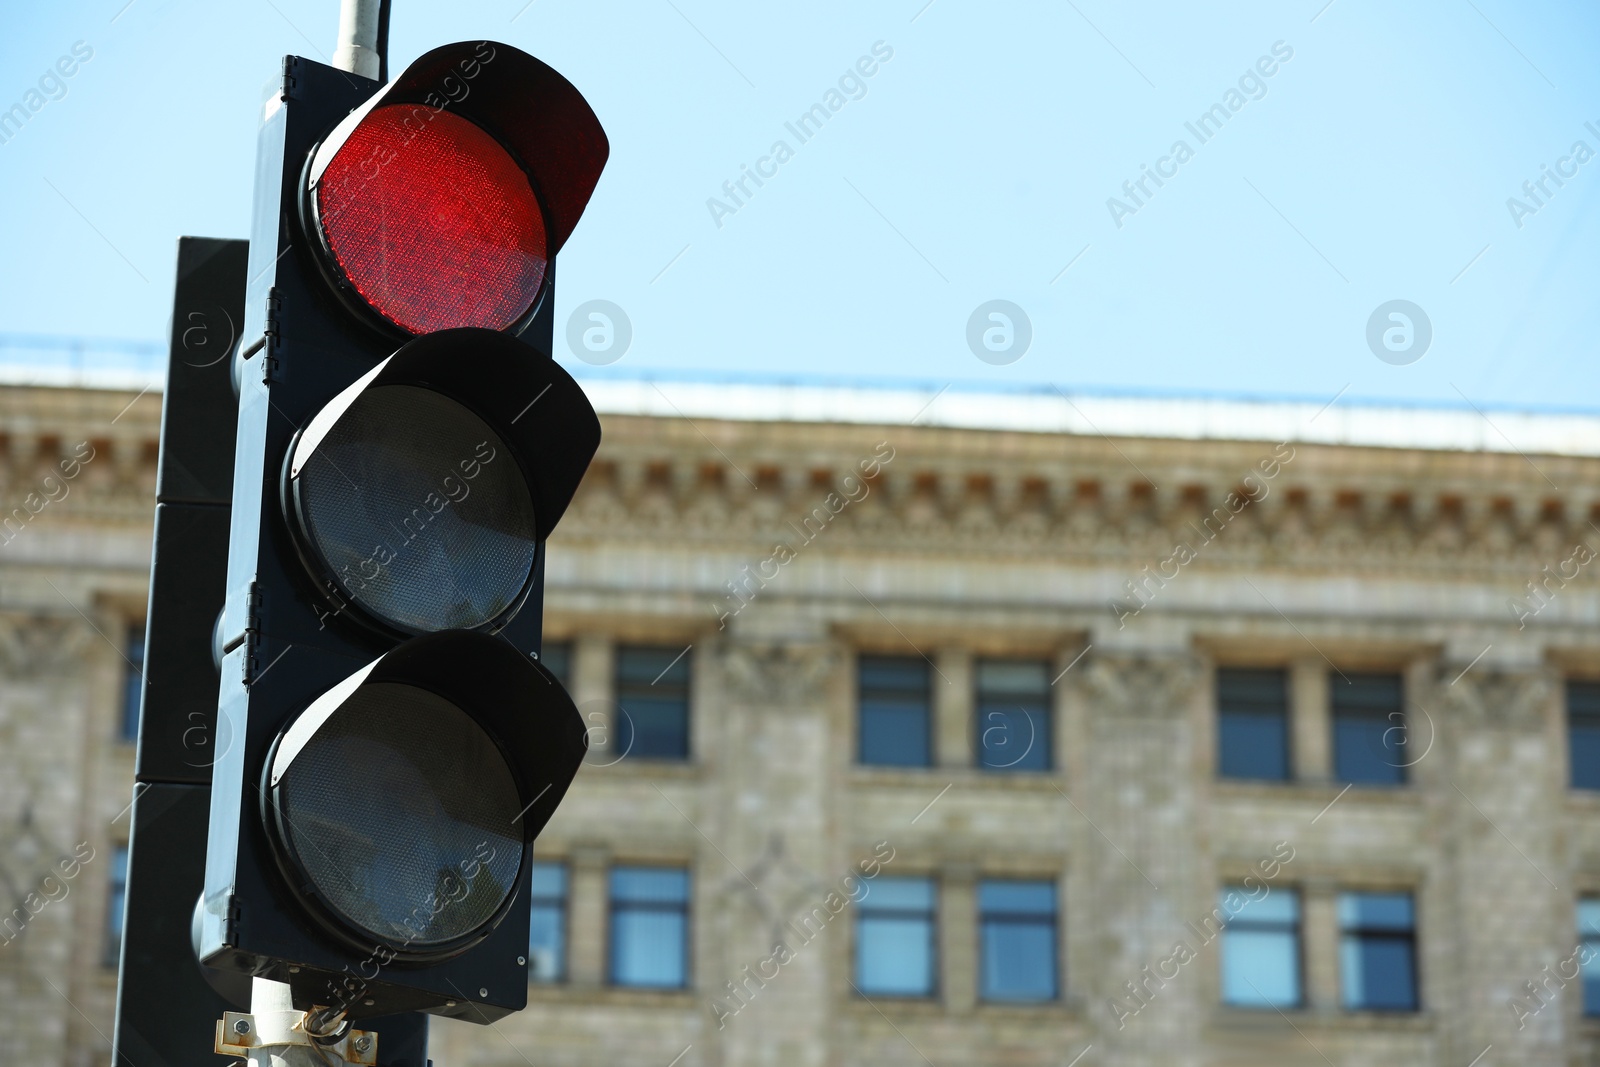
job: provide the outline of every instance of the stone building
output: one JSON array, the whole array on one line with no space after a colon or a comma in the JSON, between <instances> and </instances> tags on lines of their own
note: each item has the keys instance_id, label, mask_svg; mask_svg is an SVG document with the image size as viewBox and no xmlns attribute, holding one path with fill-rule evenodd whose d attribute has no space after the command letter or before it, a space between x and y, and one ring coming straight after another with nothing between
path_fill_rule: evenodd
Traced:
<instances>
[{"instance_id":1,"label":"stone building","mask_svg":"<svg viewBox=\"0 0 1600 1067\"><path fill-rule=\"evenodd\" d=\"M1600 543L1600 419L1304 405L601 380L588 382L606 427L601 453L549 550L545 651L592 726L590 761L539 843L529 1009L489 1027L435 1022L431 1050L438 1067L945 1064L1069 1065L1563 1065L1600 1060L1600 987L1585 937L1600 943L1600 608L1589 566ZM0 889L15 905L0 941L0 1063L104 1064L112 1012L118 882L133 770L125 694L140 657L160 397L136 376L57 381L17 373L0 405Z\"/></svg>"}]
</instances>

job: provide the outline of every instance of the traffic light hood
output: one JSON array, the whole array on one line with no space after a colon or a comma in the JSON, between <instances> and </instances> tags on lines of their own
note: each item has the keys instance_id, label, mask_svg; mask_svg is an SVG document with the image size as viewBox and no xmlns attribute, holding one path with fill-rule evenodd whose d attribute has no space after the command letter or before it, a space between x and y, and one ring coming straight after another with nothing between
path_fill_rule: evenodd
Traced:
<instances>
[{"instance_id":1,"label":"traffic light hood","mask_svg":"<svg viewBox=\"0 0 1600 1067\"><path fill-rule=\"evenodd\" d=\"M474 412L513 448L529 482L540 540L547 538L566 510L600 442L601 428L597 415L578 383L559 365L522 342L493 330L463 327L413 339L336 396L306 426L290 453L288 477L297 477L343 415L368 391L386 385L408 385L433 390L458 402Z\"/></svg>"},{"instance_id":2,"label":"traffic light hood","mask_svg":"<svg viewBox=\"0 0 1600 1067\"><path fill-rule=\"evenodd\" d=\"M428 51L338 124L313 153L308 176L314 186L344 144L376 108L397 104L416 104L419 123L442 109L474 123L502 143L525 169L543 203L549 254L553 259L576 227L609 156L609 143L597 116L577 89L553 68L525 52L500 42L458 42Z\"/></svg>"},{"instance_id":3,"label":"traffic light hood","mask_svg":"<svg viewBox=\"0 0 1600 1067\"><path fill-rule=\"evenodd\" d=\"M531 845L562 799L584 757L588 740L580 715L562 686L542 665L495 636L446 630L408 641L329 689L287 724L266 762L260 791L262 812L282 872L329 931L357 950L378 941L399 958L415 961L450 958L488 937L517 897Z\"/></svg>"},{"instance_id":4,"label":"traffic light hood","mask_svg":"<svg viewBox=\"0 0 1600 1067\"><path fill-rule=\"evenodd\" d=\"M459 708L484 727L513 766L523 794L514 832L525 841L532 842L561 801L587 751L587 737L581 716L559 681L538 661L528 657L500 638L462 631L445 631L411 639L359 670L322 695L288 725L268 762L265 786L269 795L319 731L366 686L401 685L430 693Z\"/></svg>"}]
</instances>

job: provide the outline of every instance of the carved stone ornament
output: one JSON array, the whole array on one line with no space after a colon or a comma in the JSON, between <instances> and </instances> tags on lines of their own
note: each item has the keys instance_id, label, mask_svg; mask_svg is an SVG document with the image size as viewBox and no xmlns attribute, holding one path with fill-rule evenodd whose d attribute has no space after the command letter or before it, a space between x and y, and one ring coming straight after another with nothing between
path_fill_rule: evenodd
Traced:
<instances>
[{"instance_id":1,"label":"carved stone ornament","mask_svg":"<svg viewBox=\"0 0 1600 1067\"><path fill-rule=\"evenodd\" d=\"M1189 701L1202 676L1200 665L1194 658L1178 656L1146 657L1116 657L1098 656L1091 653L1079 684L1085 688L1093 710L1097 714L1151 718L1180 718L1187 714Z\"/></svg>"},{"instance_id":2,"label":"carved stone ornament","mask_svg":"<svg viewBox=\"0 0 1600 1067\"><path fill-rule=\"evenodd\" d=\"M59 671L66 671L76 674L82 670L86 650L96 638L94 631L86 622L75 616L61 616L0 614L0 673L15 680L33 679Z\"/></svg>"},{"instance_id":3,"label":"carved stone ornament","mask_svg":"<svg viewBox=\"0 0 1600 1067\"><path fill-rule=\"evenodd\" d=\"M1441 665L1435 680L1436 688L1448 719L1475 727L1493 727L1537 731L1544 724L1545 710L1555 683L1546 672L1510 673L1479 668L1457 677L1460 669Z\"/></svg>"},{"instance_id":4,"label":"carved stone ornament","mask_svg":"<svg viewBox=\"0 0 1600 1067\"><path fill-rule=\"evenodd\" d=\"M815 705L825 700L827 682L841 664L841 654L830 646L811 644L752 645L730 641L723 647L721 661L732 695L740 701L775 708Z\"/></svg>"}]
</instances>

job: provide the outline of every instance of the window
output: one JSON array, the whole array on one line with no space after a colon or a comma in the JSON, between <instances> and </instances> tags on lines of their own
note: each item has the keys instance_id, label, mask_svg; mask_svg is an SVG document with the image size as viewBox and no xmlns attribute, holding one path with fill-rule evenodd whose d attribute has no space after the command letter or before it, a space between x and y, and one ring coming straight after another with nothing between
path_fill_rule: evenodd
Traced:
<instances>
[{"instance_id":1,"label":"window","mask_svg":"<svg viewBox=\"0 0 1600 1067\"><path fill-rule=\"evenodd\" d=\"M935 989L935 885L929 877L879 877L858 907L856 931L856 984L861 994L909 997L931 997Z\"/></svg>"},{"instance_id":2,"label":"window","mask_svg":"<svg viewBox=\"0 0 1600 1067\"><path fill-rule=\"evenodd\" d=\"M1221 936L1222 998L1226 1004L1247 1007L1297 1007L1301 1005L1300 912L1298 892L1292 889L1265 890L1267 895L1252 897L1267 888L1263 885L1253 890L1241 886L1227 887L1221 897L1220 910L1227 920Z\"/></svg>"},{"instance_id":3,"label":"window","mask_svg":"<svg viewBox=\"0 0 1600 1067\"><path fill-rule=\"evenodd\" d=\"M1583 986L1583 1013L1588 1016L1600 1016L1600 897L1580 898L1577 911L1579 941L1581 949L1586 949L1587 962L1581 962L1581 970Z\"/></svg>"},{"instance_id":4,"label":"window","mask_svg":"<svg viewBox=\"0 0 1600 1067\"><path fill-rule=\"evenodd\" d=\"M564 688L571 688L571 668L572 646L567 642L544 642L541 650L540 661L557 679Z\"/></svg>"},{"instance_id":5,"label":"window","mask_svg":"<svg viewBox=\"0 0 1600 1067\"><path fill-rule=\"evenodd\" d=\"M1571 681L1567 686L1568 728L1571 787L1575 789L1600 789L1600 683Z\"/></svg>"},{"instance_id":6,"label":"window","mask_svg":"<svg viewBox=\"0 0 1600 1067\"><path fill-rule=\"evenodd\" d=\"M114 967L118 964L125 927L129 851L125 845L113 848L110 866L110 883L108 892L105 965Z\"/></svg>"},{"instance_id":7,"label":"window","mask_svg":"<svg viewBox=\"0 0 1600 1067\"><path fill-rule=\"evenodd\" d=\"M861 656L858 665L859 701L859 759L862 764L898 766L930 766L932 762L930 696L928 662L918 657Z\"/></svg>"},{"instance_id":8,"label":"window","mask_svg":"<svg viewBox=\"0 0 1600 1067\"><path fill-rule=\"evenodd\" d=\"M535 862L532 867L531 914L529 954L529 978L536 982L555 982L564 979L566 971L566 919L568 874L565 864Z\"/></svg>"},{"instance_id":9,"label":"window","mask_svg":"<svg viewBox=\"0 0 1600 1067\"><path fill-rule=\"evenodd\" d=\"M689 649L622 646L617 653L616 700L621 711L615 729L623 753L642 759L687 760L689 755Z\"/></svg>"},{"instance_id":10,"label":"window","mask_svg":"<svg viewBox=\"0 0 1600 1067\"><path fill-rule=\"evenodd\" d=\"M1344 1005L1347 1009L1377 1011L1416 1011L1418 1006L1413 903L1411 893L1342 893L1339 904L1341 931L1341 970Z\"/></svg>"},{"instance_id":11,"label":"window","mask_svg":"<svg viewBox=\"0 0 1600 1067\"><path fill-rule=\"evenodd\" d=\"M665 988L681 988L687 985L689 873L680 868L617 867L610 873L610 977L614 985Z\"/></svg>"},{"instance_id":12,"label":"window","mask_svg":"<svg viewBox=\"0 0 1600 1067\"><path fill-rule=\"evenodd\" d=\"M119 738L124 741L133 742L137 741L145 654L145 628L142 623L135 626L130 626L126 635L124 649L125 665Z\"/></svg>"},{"instance_id":13,"label":"window","mask_svg":"<svg viewBox=\"0 0 1600 1067\"><path fill-rule=\"evenodd\" d=\"M993 881L982 881L978 888L981 947L980 993L984 999L998 1001L1047 1001L1057 997L1057 911L1055 883L1048 881Z\"/></svg>"},{"instance_id":14,"label":"window","mask_svg":"<svg viewBox=\"0 0 1600 1067\"><path fill-rule=\"evenodd\" d=\"M1340 781L1361 784L1402 784L1405 780L1405 720L1403 711L1401 681L1398 675L1351 675L1331 677L1335 776Z\"/></svg>"},{"instance_id":15,"label":"window","mask_svg":"<svg viewBox=\"0 0 1600 1067\"><path fill-rule=\"evenodd\" d=\"M1217 676L1218 741L1218 774L1226 778L1284 781L1290 778L1288 692L1286 671L1280 670L1218 669Z\"/></svg>"},{"instance_id":16,"label":"window","mask_svg":"<svg viewBox=\"0 0 1600 1067\"><path fill-rule=\"evenodd\" d=\"M979 766L990 770L1039 771L1050 769L1052 745L1049 678L1046 664L1035 661L979 661L976 674L977 749Z\"/></svg>"}]
</instances>

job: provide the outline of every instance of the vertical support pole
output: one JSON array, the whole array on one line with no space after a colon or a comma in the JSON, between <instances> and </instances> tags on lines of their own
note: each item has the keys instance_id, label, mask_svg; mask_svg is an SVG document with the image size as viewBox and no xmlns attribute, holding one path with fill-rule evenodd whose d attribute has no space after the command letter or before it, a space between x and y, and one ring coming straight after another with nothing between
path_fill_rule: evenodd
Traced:
<instances>
[{"instance_id":1,"label":"vertical support pole","mask_svg":"<svg viewBox=\"0 0 1600 1067\"><path fill-rule=\"evenodd\" d=\"M382 0L341 0L338 41L332 57L332 66L372 79L379 79L382 63L379 48L379 27Z\"/></svg>"}]
</instances>

